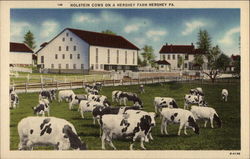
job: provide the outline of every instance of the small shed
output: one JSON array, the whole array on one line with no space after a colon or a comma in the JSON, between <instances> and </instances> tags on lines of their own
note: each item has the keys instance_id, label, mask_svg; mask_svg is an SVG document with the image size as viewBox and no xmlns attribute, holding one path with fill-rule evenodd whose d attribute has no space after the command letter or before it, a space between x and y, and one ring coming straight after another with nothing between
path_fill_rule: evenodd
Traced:
<instances>
[{"instance_id":1,"label":"small shed","mask_svg":"<svg viewBox=\"0 0 250 159\"><path fill-rule=\"evenodd\" d=\"M164 60L160 60L155 62L158 66L158 69L162 71L170 71L171 67L170 63L168 61Z\"/></svg>"}]
</instances>

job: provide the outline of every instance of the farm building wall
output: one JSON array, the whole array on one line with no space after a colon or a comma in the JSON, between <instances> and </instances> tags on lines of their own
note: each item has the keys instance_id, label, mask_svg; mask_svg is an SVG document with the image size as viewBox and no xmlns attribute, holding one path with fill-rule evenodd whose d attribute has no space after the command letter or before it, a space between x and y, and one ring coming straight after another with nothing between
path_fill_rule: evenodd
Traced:
<instances>
[{"instance_id":1,"label":"farm building wall","mask_svg":"<svg viewBox=\"0 0 250 159\"><path fill-rule=\"evenodd\" d=\"M42 49L38 52L38 64L43 65L43 68L52 70L55 69L62 69L60 70L66 69L64 70L69 69L69 71L75 69L86 69L84 70L89 69L89 45L73 33L68 30L66 30L60 34Z\"/></svg>"},{"instance_id":2,"label":"farm building wall","mask_svg":"<svg viewBox=\"0 0 250 159\"><path fill-rule=\"evenodd\" d=\"M10 64L21 65L32 65L33 61L32 63L32 53L18 52L10 52L9 56Z\"/></svg>"}]
</instances>

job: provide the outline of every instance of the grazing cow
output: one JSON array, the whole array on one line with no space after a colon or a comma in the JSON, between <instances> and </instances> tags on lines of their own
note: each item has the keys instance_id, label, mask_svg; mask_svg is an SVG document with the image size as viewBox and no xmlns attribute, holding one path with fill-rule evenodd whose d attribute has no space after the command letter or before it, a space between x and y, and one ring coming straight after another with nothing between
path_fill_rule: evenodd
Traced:
<instances>
[{"instance_id":1,"label":"grazing cow","mask_svg":"<svg viewBox=\"0 0 250 159\"><path fill-rule=\"evenodd\" d=\"M19 104L19 98L17 94L15 93L17 92L12 91L10 95L9 96L10 104L10 108L16 108Z\"/></svg>"},{"instance_id":2,"label":"grazing cow","mask_svg":"<svg viewBox=\"0 0 250 159\"><path fill-rule=\"evenodd\" d=\"M82 99L83 100L87 100L88 99L87 95L70 95L69 100L70 101L69 104L69 108L71 111L74 105L79 105Z\"/></svg>"},{"instance_id":3,"label":"grazing cow","mask_svg":"<svg viewBox=\"0 0 250 159\"><path fill-rule=\"evenodd\" d=\"M178 108L178 106L175 100L175 99L168 97L155 97L154 100L155 113L160 112L161 109L165 107L172 108Z\"/></svg>"},{"instance_id":4,"label":"grazing cow","mask_svg":"<svg viewBox=\"0 0 250 159\"><path fill-rule=\"evenodd\" d=\"M99 82L95 82L97 83L93 83L94 87L94 89L98 90L99 91L102 89L103 83Z\"/></svg>"},{"instance_id":5,"label":"grazing cow","mask_svg":"<svg viewBox=\"0 0 250 159\"><path fill-rule=\"evenodd\" d=\"M122 92L123 91L114 90L116 91L112 91L112 102L116 101L118 104L119 100L119 97Z\"/></svg>"},{"instance_id":6,"label":"grazing cow","mask_svg":"<svg viewBox=\"0 0 250 159\"><path fill-rule=\"evenodd\" d=\"M120 105L122 104L123 101L123 103L126 107L126 102L128 101L132 101L134 104L134 106L138 106L143 107L143 104L141 100L137 95L136 93L126 92L121 92L119 93L118 91L119 95L118 97Z\"/></svg>"},{"instance_id":7,"label":"grazing cow","mask_svg":"<svg viewBox=\"0 0 250 159\"><path fill-rule=\"evenodd\" d=\"M69 100L71 95L75 95L73 91L71 90L61 90L60 92L59 90L58 97L58 102L62 102L60 101L65 100L68 102L71 102Z\"/></svg>"},{"instance_id":8,"label":"grazing cow","mask_svg":"<svg viewBox=\"0 0 250 159\"><path fill-rule=\"evenodd\" d=\"M195 96L201 95L199 96L204 96L204 94L202 88L198 87L194 89L191 89L190 92L191 95L197 95Z\"/></svg>"},{"instance_id":9,"label":"grazing cow","mask_svg":"<svg viewBox=\"0 0 250 159\"><path fill-rule=\"evenodd\" d=\"M51 89L50 92L53 100L56 100L56 94L57 90L55 89Z\"/></svg>"},{"instance_id":10,"label":"grazing cow","mask_svg":"<svg viewBox=\"0 0 250 159\"><path fill-rule=\"evenodd\" d=\"M88 101L93 101L103 103L104 106L110 106L111 104L108 100L108 98L106 96L102 95L97 95L89 94L88 97Z\"/></svg>"},{"instance_id":11,"label":"grazing cow","mask_svg":"<svg viewBox=\"0 0 250 159\"><path fill-rule=\"evenodd\" d=\"M222 98L223 101L227 102L227 98L229 94L227 89L222 89L222 90L221 94Z\"/></svg>"},{"instance_id":12,"label":"grazing cow","mask_svg":"<svg viewBox=\"0 0 250 159\"><path fill-rule=\"evenodd\" d=\"M49 101L47 99L43 99L41 100L40 100L38 105L34 107L32 107L32 108L34 112L34 114L38 115L36 116L40 115L45 116L46 111L47 112L47 116L50 116L50 110Z\"/></svg>"},{"instance_id":13,"label":"grazing cow","mask_svg":"<svg viewBox=\"0 0 250 159\"><path fill-rule=\"evenodd\" d=\"M125 117L132 117L134 115L139 115L143 116L144 115L148 115L152 117L150 118L154 118L158 116L156 116L156 113L152 112L148 112L140 110L128 109L130 110L126 110L125 113L123 113ZM148 134L150 140L153 140L152 133L151 135L151 130ZM151 122L152 127L153 126L157 125L155 124L157 123L152 123L153 122L155 122L155 120L152 120ZM147 135L145 139L146 142L149 141Z\"/></svg>"},{"instance_id":14,"label":"grazing cow","mask_svg":"<svg viewBox=\"0 0 250 159\"><path fill-rule=\"evenodd\" d=\"M52 117L27 117L23 119L18 123L18 132L20 140L19 146L19 150L32 150L34 145L35 146L47 146L49 145L54 146L55 149L60 150L70 150L68 149L86 150L86 144L82 142L78 136L76 131L73 125L69 122L63 119Z\"/></svg>"},{"instance_id":15,"label":"grazing cow","mask_svg":"<svg viewBox=\"0 0 250 159\"><path fill-rule=\"evenodd\" d=\"M163 116L161 126L161 134L163 134L163 130L167 136L168 135L167 128L167 124L170 123L180 124L178 134L180 136L181 131L184 126L184 134L187 135L186 128L192 128L195 133L198 134L199 134L199 128L196 122L194 115L190 111L178 108L177 109L173 108L174 109L167 108L163 108L161 112L162 116Z\"/></svg>"},{"instance_id":16,"label":"grazing cow","mask_svg":"<svg viewBox=\"0 0 250 159\"><path fill-rule=\"evenodd\" d=\"M86 112L92 112L95 107L100 106L104 107L104 105L102 103L93 101L81 100L80 105L79 103L79 107L80 113L82 118L84 119L84 117L83 113ZM95 123L95 119L93 116L93 121L94 119L93 123Z\"/></svg>"},{"instance_id":17,"label":"grazing cow","mask_svg":"<svg viewBox=\"0 0 250 159\"><path fill-rule=\"evenodd\" d=\"M39 100L44 99L48 99L51 103L53 98L54 100L54 96L52 96L52 92L49 90L42 90L39 94Z\"/></svg>"},{"instance_id":18,"label":"grazing cow","mask_svg":"<svg viewBox=\"0 0 250 159\"><path fill-rule=\"evenodd\" d=\"M88 94L97 95L99 94L99 91L95 89L87 89L87 91L86 91Z\"/></svg>"},{"instance_id":19,"label":"grazing cow","mask_svg":"<svg viewBox=\"0 0 250 159\"><path fill-rule=\"evenodd\" d=\"M201 96L197 95L199 96L187 94L184 96L184 109L188 109L188 106L191 104L193 104L201 106L207 106L207 102L205 101L203 96Z\"/></svg>"},{"instance_id":20,"label":"grazing cow","mask_svg":"<svg viewBox=\"0 0 250 159\"><path fill-rule=\"evenodd\" d=\"M205 128L206 126L208 121L210 120L211 126L211 128L214 128L213 123L213 121L217 121L216 122L219 128L221 127L221 120L216 112L214 108L208 107L191 106L191 110L190 110L193 114L197 121L198 120L200 119L205 121L204 126Z\"/></svg>"},{"instance_id":21,"label":"grazing cow","mask_svg":"<svg viewBox=\"0 0 250 159\"><path fill-rule=\"evenodd\" d=\"M109 145L114 149L116 149L112 142L112 139L121 137L122 138L126 138L130 137L132 138L132 142L130 145L130 150L133 150L133 145L137 138L139 138L141 142L141 147L142 149L146 149L143 143L147 137L149 132L150 132L152 127L156 125L151 124L155 122L154 118L149 115L142 115L144 116L138 115L134 115L130 117L125 118L124 115L119 114L115 115L111 114L106 114L108 115L103 115L100 120L101 127L103 132L102 135L101 139L102 143L102 149L105 149L105 141L108 141Z\"/></svg>"}]
</instances>

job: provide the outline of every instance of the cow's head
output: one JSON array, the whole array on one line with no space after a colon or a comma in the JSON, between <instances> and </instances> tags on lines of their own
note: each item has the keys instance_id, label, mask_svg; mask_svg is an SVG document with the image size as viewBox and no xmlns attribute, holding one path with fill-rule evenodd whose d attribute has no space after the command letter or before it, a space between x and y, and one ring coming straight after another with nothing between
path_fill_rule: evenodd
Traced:
<instances>
[{"instance_id":1,"label":"cow's head","mask_svg":"<svg viewBox=\"0 0 250 159\"><path fill-rule=\"evenodd\" d=\"M188 118L188 122L189 126L193 128L194 132L197 134L199 134L199 129L198 125L195 120L194 117L190 116Z\"/></svg>"}]
</instances>

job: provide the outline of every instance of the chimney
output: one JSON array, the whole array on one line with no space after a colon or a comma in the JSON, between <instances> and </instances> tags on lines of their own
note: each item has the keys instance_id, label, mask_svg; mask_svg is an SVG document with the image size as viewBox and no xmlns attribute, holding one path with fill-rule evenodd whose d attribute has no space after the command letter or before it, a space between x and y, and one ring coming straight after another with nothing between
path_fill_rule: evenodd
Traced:
<instances>
[{"instance_id":1,"label":"chimney","mask_svg":"<svg viewBox=\"0 0 250 159\"><path fill-rule=\"evenodd\" d=\"M168 46L168 43L166 43L166 46Z\"/></svg>"},{"instance_id":2,"label":"chimney","mask_svg":"<svg viewBox=\"0 0 250 159\"><path fill-rule=\"evenodd\" d=\"M193 46L193 43L190 44Z\"/></svg>"}]
</instances>

